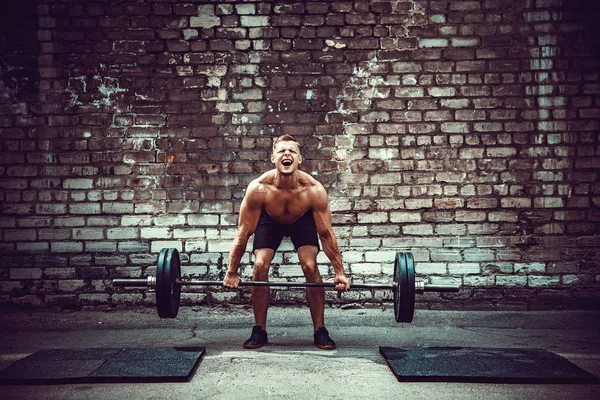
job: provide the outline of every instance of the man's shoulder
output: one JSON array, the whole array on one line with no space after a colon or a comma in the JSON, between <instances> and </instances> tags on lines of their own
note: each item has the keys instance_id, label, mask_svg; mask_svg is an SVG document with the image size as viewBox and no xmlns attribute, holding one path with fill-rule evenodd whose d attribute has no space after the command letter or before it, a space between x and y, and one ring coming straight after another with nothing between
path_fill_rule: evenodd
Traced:
<instances>
[{"instance_id":1,"label":"man's shoulder","mask_svg":"<svg viewBox=\"0 0 600 400\"><path fill-rule=\"evenodd\" d=\"M273 169L265 172L257 178L252 181L251 184L254 184L258 186L263 185L267 185L273 183L273 182L275 178L276 171L277 170Z\"/></svg>"},{"instance_id":2,"label":"man's shoulder","mask_svg":"<svg viewBox=\"0 0 600 400\"><path fill-rule=\"evenodd\" d=\"M246 192L246 196L254 196L252 197L264 195L268 190L269 185L273 184L273 171L267 171L260 176L250 182L247 188Z\"/></svg>"},{"instance_id":3,"label":"man's shoulder","mask_svg":"<svg viewBox=\"0 0 600 400\"><path fill-rule=\"evenodd\" d=\"M312 190L316 192L326 191L325 190L322 184L315 178L309 174L305 172L301 171L297 171L300 173L301 180L303 184L303 185L308 187Z\"/></svg>"}]
</instances>

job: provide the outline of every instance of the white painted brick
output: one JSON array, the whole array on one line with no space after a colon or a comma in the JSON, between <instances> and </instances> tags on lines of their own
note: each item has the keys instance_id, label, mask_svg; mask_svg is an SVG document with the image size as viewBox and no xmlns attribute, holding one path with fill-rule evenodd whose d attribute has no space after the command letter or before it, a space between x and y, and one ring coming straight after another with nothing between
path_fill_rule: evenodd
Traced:
<instances>
[{"instance_id":1,"label":"white painted brick","mask_svg":"<svg viewBox=\"0 0 600 400\"><path fill-rule=\"evenodd\" d=\"M135 228L109 228L107 231L107 239L134 239L138 237L139 233L139 229Z\"/></svg>"},{"instance_id":2,"label":"white painted brick","mask_svg":"<svg viewBox=\"0 0 600 400\"><path fill-rule=\"evenodd\" d=\"M182 270L181 272L183 277L190 278L192 278L206 276L209 272L210 267L206 265L186 265Z\"/></svg>"},{"instance_id":3,"label":"white painted brick","mask_svg":"<svg viewBox=\"0 0 600 400\"><path fill-rule=\"evenodd\" d=\"M441 131L447 133L469 133L469 127L467 123L461 122L445 122L441 124Z\"/></svg>"},{"instance_id":4,"label":"white painted brick","mask_svg":"<svg viewBox=\"0 0 600 400\"><path fill-rule=\"evenodd\" d=\"M129 259L131 264L138 265L148 265L150 266L146 269L146 273L151 274L156 271L150 272L150 269L157 269L153 266L157 263L158 254L154 253L150 253L150 246L146 244L147 248L146 253L140 254L133 254L129 255Z\"/></svg>"},{"instance_id":5,"label":"white painted brick","mask_svg":"<svg viewBox=\"0 0 600 400\"><path fill-rule=\"evenodd\" d=\"M324 251L321 250L317 255L317 263L320 264L326 264L330 262L329 258L327 256ZM297 253L292 253L295 254L297 259ZM342 261L345 263L346 261L347 260Z\"/></svg>"},{"instance_id":6,"label":"white painted brick","mask_svg":"<svg viewBox=\"0 0 600 400\"><path fill-rule=\"evenodd\" d=\"M451 87L431 87L427 89L427 90L430 96L435 97L451 97L455 96L456 92L455 88Z\"/></svg>"},{"instance_id":7,"label":"white painted brick","mask_svg":"<svg viewBox=\"0 0 600 400\"><path fill-rule=\"evenodd\" d=\"M382 212L374 212L372 213L360 213L358 216L358 223L363 224L383 223L388 222L388 213Z\"/></svg>"},{"instance_id":8,"label":"white painted brick","mask_svg":"<svg viewBox=\"0 0 600 400\"><path fill-rule=\"evenodd\" d=\"M142 238L161 239L165 239L172 238L172 233L171 229L167 228L142 228L140 232Z\"/></svg>"},{"instance_id":9,"label":"white painted brick","mask_svg":"<svg viewBox=\"0 0 600 400\"><path fill-rule=\"evenodd\" d=\"M515 263L514 268L516 273L522 273L541 272L545 272L545 263L534 262L532 263Z\"/></svg>"},{"instance_id":10,"label":"white painted brick","mask_svg":"<svg viewBox=\"0 0 600 400\"><path fill-rule=\"evenodd\" d=\"M395 258L396 252L394 251L368 251L364 253L366 262L382 262L393 263Z\"/></svg>"},{"instance_id":11,"label":"white painted brick","mask_svg":"<svg viewBox=\"0 0 600 400\"><path fill-rule=\"evenodd\" d=\"M450 274L478 274L481 272L479 263L448 263L448 270Z\"/></svg>"},{"instance_id":12,"label":"white painted brick","mask_svg":"<svg viewBox=\"0 0 600 400\"><path fill-rule=\"evenodd\" d=\"M440 38L426 38L424 39L420 39L419 42L419 47L424 48L431 48L448 47L448 39Z\"/></svg>"},{"instance_id":13,"label":"white painted brick","mask_svg":"<svg viewBox=\"0 0 600 400\"><path fill-rule=\"evenodd\" d=\"M364 238L366 239L360 238L354 238L351 242L349 248L352 249L375 249L379 248L381 241L380 239L376 238Z\"/></svg>"},{"instance_id":14,"label":"white painted brick","mask_svg":"<svg viewBox=\"0 0 600 400\"><path fill-rule=\"evenodd\" d=\"M527 283L527 276L519 276L507 275L509 276L503 275L499 275L497 276L496 277L496 285L503 286L525 286Z\"/></svg>"},{"instance_id":15,"label":"white painted brick","mask_svg":"<svg viewBox=\"0 0 600 400\"><path fill-rule=\"evenodd\" d=\"M451 46L454 47L474 47L479 46L479 38L473 37L465 38L467 37L456 37L451 39Z\"/></svg>"},{"instance_id":16,"label":"white painted brick","mask_svg":"<svg viewBox=\"0 0 600 400\"><path fill-rule=\"evenodd\" d=\"M416 223L421 222L421 214L416 212L390 212L390 222L397 223Z\"/></svg>"},{"instance_id":17,"label":"white painted brick","mask_svg":"<svg viewBox=\"0 0 600 400\"><path fill-rule=\"evenodd\" d=\"M166 248L174 248L178 250L179 252L183 252L182 251L183 246L181 241L172 241L158 240L156 241L152 241L151 245L150 250L152 253L156 253L160 252L161 249Z\"/></svg>"},{"instance_id":18,"label":"white painted brick","mask_svg":"<svg viewBox=\"0 0 600 400\"><path fill-rule=\"evenodd\" d=\"M494 254L491 250L481 249L465 249L463 253L464 260L468 262L488 261L492 261L495 259Z\"/></svg>"},{"instance_id":19,"label":"white painted brick","mask_svg":"<svg viewBox=\"0 0 600 400\"><path fill-rule=\"evenodd\" d=\"M578 283L581 279L581 277L577 275L563 275L562 278L562 283L565 285L572 285Z\"/></svg>"},{"instance_id":20,"label":"white painted brick","mask_svg":"<svg viewBox=\"0 0 600 400\"><path fill-rule=\"evenodd\" d=\"M256 5L254 4L237 4L235 5L236 13L239 15L251 15L256 14Z\"/></svg>"},{"instance_id":21,"label":"white painted brick","mask_svg":"<svg viewBox=\"0 0 600 400\"><path fill-rule=\"evenodd\" d=\"M51 243L51 252L55 253L68 252L72 252L81 253L83 250L83 243L81 242L55 242Z\"/></svg>"},{"instance_id":22,"label":"white painted brick","mask_svg":"<svg viewBox=\"0 0 600 400\"><path fill-rule=\"evenodd\" d=\"M201 240L195 240L191 241L186 241L185 244L185 251L189 253L198 252L203 252L207 250L207 241Z\"/></svg>"},{"instance_id":23,"label":"white painted brick","mask_svg":"<svg viewBox=\"0 0 600 400\"><path fill-rule=\"evenodd\" d=\"M269 17L267 16L241 16L240 18L241 22L241 26L246 27L261 27L259 26L265 27L269 25Z\"/></svg>"},{"instance_id":24,"label":"white painted brick","mask_svg":"<svg viewBox=\"0 0 600 400\"><path fill-rule=\"evenodd\" d=\"M358 275L380 275L382 272L382 263L370 263L354 263L350 264L350 273Z\"/></svg>"},{"instance_id":25,"label":"white painted brick","mask_svg":"<svg viewBox=\"0 0 600 400\"><path fill-rule=\"evenodd\" d=\"M57 227L67 227L84 226L85 224L85 218L83 217L58 217L54 219L54 226Z\"/></svg>"},{"instance_id":26,"label":"white painted brick","mask_svg":"<svg viewBox=\"0 0 600 400\"><path fill-rule=\"evenodd\" d=\"M115 252L117 248L117 247L116 243L112 242L107 242L103 241L105 242L85 242L85 251L90 252Z\"/></svg>"},{"instance_id":27,"label":"white painted brick","mask_svg":"<svg viewBox=\"0 0 600 400\"><path fill-rule=\"evenodd\" d=\"M293 263L295 264L291 264L281 265L278 270L280 279L281 278L286 277L302 277L305 275L304 274L301 267L298 263ZM273 281L276 281L276 278L274 278Z\"/></svg>"},{"instance_id":28,"label":"white painted brick","mask_svg":"<svg viewBox=\"0 0 600 400\"><path fill-rule=\"evenodd\" d=\"M168 227L179 225L185 225L186 221L185 215L165 215L163 216L159 216L155 217L154 222L156 226L170 226Z\"/></svg>"},{"instance_id":29,"label":"white painted brick","mask_svg":"<svg viewBox=\"0 0 600 400\"><path fill-rule=\"evenodd\" d=\"M148 244L144 243L137 242L131 241L119 241L118 244L118 251L121 252L131 253L140 252L148 252L150 251L150 247Z\"/></svg>"},{"instance_id":30,"label":"white painted brick","mask_svg":"<svg viewBox=\"0 0 600 400\"><path fill-rule=\"evenodd\" d=\"M99 227L94 228L77 228L73 229L72 234L73 239L86 240L102 240L104 237L104 230Z\"/></svg>"},{"instance_id":31,"label":"white painted brick","mask_svg":"<svg viewBox=\"0 0 600 400\"><path fill-rule=\"evenodd\" d=\"M211 252L224 252L228 253L231 249L232 245L232 241L228 240L212 240L208 242L208 251Z\"/></svg>"},{"instance_id":32,"label":"white painted brick","mask_svg":"<svg viewBox=\"0 0 600 400\"><path fill-rule=\"evenodd\" d=\"M125 215L121 217L121 226L150 226L153 224L154 218L150 215Z\"/></svg>"},{"instance_id":33,"label":"white painted brick","mask_svg":"<svg viewBox=\"0 0 600 400\"><path fill-rule=\"evenodd\" d=\"M186 229L176 228L173 232L173 237L176 238L190 238L195 239L200 238L204 238L207 232L203 229Z\"/></svg>"},{"instance_id":34,"label":"white painted brick","mask_svg":"<svg viewBox=\"0 0 600 400\"><path fill-rule=\"evenodd\" d=\"M187 215L187 220L188 225L193 226L214 226L219 225L219 214L193 214L191 215Z\"/></svg>"},{"instance_id":35,"label":"white painted brick","mask_svg":"<svg viewBox=\"0 0 600 400\"><path fill-rule=\"evenodd\" d=\"M447 268L446 263L436 263L420 262L414 266L416 271L418 269L420 275L447 275Z\"/></svg>"},{"instance_id":36,"label":"white painted brick","mask_svg":"<svg viewBox=\"0 0 600 400\"><path fill-rule=\"evenodd\" d=\"M396 88L395 93L395 97L400 98L419 98L424 96L424 89L420 87L402 87L400 88Z\"/></svg>"},{"instance_id":37,"label":"white painted brick","mask_svg":"<svg viewBox=\"0 0 600 400\"><path fill-rule=\"evenodd\" d=\"M78 179L67 179L69 178L63 180L63 188L68 189L92 189L93 187L93 180L91 179L86 179L82 178Z\"/></svg>"},{"instance_id":38,"label":"white painted brick","mask_svg":"<svg viewBox=\"0 0 600 400\"><path fill-rule=\"evenodd\" d=\"M100 214L101 210L101 207L99 203L73 203L69 205L69 214Z\"/></svg>"},{"instance_id":39,"label":"white painted brick","mask_svg":"<svg viewBox=\"0 0 600 400\"><path fill-rule=\"evenodd\" d=\"M433 204L433 199L428 198L426 199L406 199L405 202L406 209L411 210L426 208L432 208Z\"/></svg>"},{"instance_id":40,"label":"white painted brick","mask_svg":"<svg viewBox=\"0 0 600 400\"><path fill-rule=\"evenodd\" d=\"M362 252L350 251L346 251L342 252L342 258L344 263L349 263L354 262L352 263L360 262L364 262L364 253Z\"/></svg>"},{"instance_id":41,"label":"white painted brick","mask_svg":"<svg viewBox=\"0 0 600 400\"><path fill-rule=\"evenodd\" d=\"M130 203L118 202L103 202L102 205L102 212L109 214L124 214L133 213L134 209L134 204Z\"/></svg>"},{"instance_id":42,"label":"white painted brick","mask_svg":"<svg viewBox=\"0 0 600 400\"><path fill-rule=\"evenodd\" d=\"M430 251L430 256L432 261L462 261L462 254L458 251L441 248L435 248Z\"/></svg>"},{"instance_id":43,"label":"white painted brick","mask_svg":"<svg viewBox=\"0 0 600 400\"><path fill-rule=\"evenodd\" d=\"M216 213L220 214L227 213L232 213L233 209L233 203L225 201L215 202L210 202L206 201L202 202L200 212L203 213Z\"/></svg>"},{"instance_id":44,"label":"white painted brick","mask_svg":"<svg viewBox=\"0 0 600 400\"><path fill-rule=\"evenodd\" d=\"M438 285L446 285L461 286L462 284L462 279L460 278L444 277L433 276L432 278L431 276L431 284Z\"/></svg>"},{"instance_id":45,"label":"white painted brick","mask_svg":"<svg viewBox=\"0 0 600 400\"><path fill-rule=\"evenodd\" d=\"M429 224L417 224L413 225L403 225L402 230L403 234L408 235L433 235L433 225Z\"/></svg>"},{"instance_id":46,"label":"white painted brick","mask_svg":"<svg viewBox=\"0 0 600 400\"><path fill-rule=\"evenodd\" d=\"M494 276L492 275L483 275L485 276L477 275L468 275L463 278L465 287L466 286L494 286L495 282Z\"/></svg>"},{"instance_id":47,"label":"white painted brick","mask_svg":"<svg viewBox=\"0 0 600 400\"><path fill-rule=\"evenodd\" d=\"M116 216L90 216L86 218L87 222L87 226L98 226L103 227L116 226L120 226L120 218Z\"/></svg>"},{"instance_id":48,"label":"white painted brick","mask_svg":"<svg viewBox=\"0 0 600 400\"><path fill-rule=\"evenodd\" d=\"M221 18L215 15L215 10L214 5L198 5L198 16L191 17L189 22L190 28L209 28L216 27L221 25Z\"/></svg>"},{"instance_id":49,"label":"white painted brick","mask_svg":"<svg viewBox=\"0 0 600 400\"><path fill-rule=\"evenodd\" d=\"M559 285L560 283L560 276L546 276L529 275L527 278L528 285L531 287L541 287Z\"/></svg>"}]
</instances>

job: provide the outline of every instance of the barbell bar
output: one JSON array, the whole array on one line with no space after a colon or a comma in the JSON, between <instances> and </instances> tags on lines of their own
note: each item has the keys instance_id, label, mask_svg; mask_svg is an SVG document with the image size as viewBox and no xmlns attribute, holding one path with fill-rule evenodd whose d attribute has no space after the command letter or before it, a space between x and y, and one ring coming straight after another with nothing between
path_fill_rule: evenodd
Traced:
<instances>
[{"instance_id":1,"label":"barbell bar","mask_svg":"<svg viewBox=\"0 0 600 400\"><path fill-rule=\"evenodd\" d=\"M182 286L223 286L221 281L181 280L181 265L179 253L175 248L164 248L159 253L156 276L136 279L113 279L113 285L117 287L134 287L154 289L156 293L157 310L160 318L175 318L178 313L180 302ZM394 264L394 281L390 284L369 284L351 283L351 289L378 289L391 290L393 294L394 310L394 317L397 322L412 322L414 316L415 302L415 295L427 292L459 292L461 287L450 285L432 285L419 281L415 281L415 274L414 259L412 253L396 252ZM276 282L254 281L241 281L238 286L298 287L312 288L316 287L327 288L334 288L338 283L330 282Z\"/></svg>"},{"instance_id":2,"label":"barbell bar","mask_svg":"<svg viewBox=\"0 0 600 400\"><path fill-rule=\"evenodd\" d=\"M241 281L239 284L240 287L292 287L312 287L335 288L338 283L326 282L299 282ZM113 285L119 287L133 287L153 289L156 287L156 276L150 276L146 278L122 278L113 280ZM426 292L454 292L458 291L455 286L425 284L420 281L415 281L415 291L419 294ZM222 286L222 281L184 280L176 279L174 283L183 286ZM391 284L363 284L351 283L351 289L383 289L394 290L397 284L395 282Z\"/></svg>"}]
</instances>

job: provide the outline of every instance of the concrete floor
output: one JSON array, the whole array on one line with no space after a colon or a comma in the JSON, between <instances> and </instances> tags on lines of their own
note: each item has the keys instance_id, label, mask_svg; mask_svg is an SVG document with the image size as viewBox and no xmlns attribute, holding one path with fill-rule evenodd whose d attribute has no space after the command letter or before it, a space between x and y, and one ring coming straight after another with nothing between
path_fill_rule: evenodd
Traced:
<instances>
[{"instance_id":1,"label":"concrete floor","mask_svg":"<svg viewBox=\"0 0 600 400\"><path fill-rule=\"evenodd\" d=\"M0 390L2 399L206 399L369 399L380 398L449 399L600 399L600 384L570 385L431 383L399 383L378 352L379 346L451 346L541 348L561 355L587 371L600 377L600 312L588 311L522 312L467 312L418 310L413 324L396 324L392 309L326 309L326 322L331 335L338 345L335 351L321 351L312 344L312 329L308 308L274 307L269 310L269 345L255 351L243 350L240 345L249 335L253 320L251 311L246 308L218 308L184 307L175 320L160 320L152 309L130 309L105 312L77 311L72 312L24 311L0 313L0 369L42 348L206 346L207 351L192 380L187 383L135 384L96 384L29 386L2 386Z\"/></svg>"}]
</instances>

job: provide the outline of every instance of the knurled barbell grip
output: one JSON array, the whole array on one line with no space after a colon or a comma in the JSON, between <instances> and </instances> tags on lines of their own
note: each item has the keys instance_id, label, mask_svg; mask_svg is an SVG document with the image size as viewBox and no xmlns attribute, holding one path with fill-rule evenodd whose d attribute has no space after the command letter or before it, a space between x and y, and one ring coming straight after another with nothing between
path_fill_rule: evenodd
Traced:
<instances>
[{"instance_id":1,"label":"knurled barbell grip","mask_svg":"<svg viewBox=\"0 0 600 400\"><path fill-rule=\"evenodd\" d=\"M112 282L113 286L118 287L132 287L153 288L156 284L156 279L154 276L150 276L147 278L131 278L113 279Z\"/></svg>"},{"instance_id":2,"label":"knurled barbell grip","mask_svg":"<svg viewBox=\"0 0 600 400\"><path fill-rule=\"evenodd\" d=\"M427 292L459 292L460 290L460 286L448 285L443 285L425 284L424 287L424 291Z\"/></svg>"}]
</instances>

